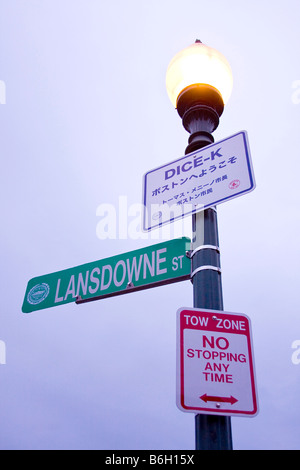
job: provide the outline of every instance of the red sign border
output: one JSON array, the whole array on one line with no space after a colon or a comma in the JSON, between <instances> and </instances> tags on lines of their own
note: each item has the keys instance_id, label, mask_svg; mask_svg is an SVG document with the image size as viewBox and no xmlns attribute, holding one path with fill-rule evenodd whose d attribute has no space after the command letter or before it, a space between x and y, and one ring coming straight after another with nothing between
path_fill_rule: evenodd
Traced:
<instances>
[{"instance_id":1,"label":"red sign border","mask_svg":"<svg viewBox=\"0 0 300 470\"><path fill-rule=\"evenodd\" d=\"M177 312L177 405L180 410L186 412L192 412L198 414L223 415L226 416L242 416L253 417L258 414L258 402L256 380L254 361L252 336L251 327L251 320L247 315L240 313L236 313L224 311L182 307ZM238 332L229 328L225 332L245 335L247 339L249 366L251 381L251 390L252 394L253 410L249 411L225 409L217 409L213 410L210 408L200 407L189 407L184 404L184 356L183 331L187 327L182 325L183 314L188 314L202 313L211 317L207 326L190 325L187 329L195 329L201 331L221 331L211 325L213 315L214 316L230 316L236 319L239 317L246 322L247 327L245 332Z\"/></svg>"}]
</instances>

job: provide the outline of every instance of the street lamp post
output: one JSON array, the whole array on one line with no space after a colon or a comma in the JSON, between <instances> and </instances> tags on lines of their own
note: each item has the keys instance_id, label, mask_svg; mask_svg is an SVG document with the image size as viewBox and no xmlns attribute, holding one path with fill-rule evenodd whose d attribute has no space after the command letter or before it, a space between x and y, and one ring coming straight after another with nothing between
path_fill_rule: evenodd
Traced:
<instances>
[{"instance_id":1,"label":"street lamp post","mask_svg":"<svg viewBox=\"0 0 300 470\"><path fill-rule=\"evenodd\" d=\"M232 76L230 67L226 59L217 51L196 40L194 44L180 52L173 58L168 67L166 79L167 90L171 101L177 110L184 127L190 134L185 154L198 150L214 142L212 133L218 126L220 117L223 112L225 104L229 98L232 88ZM216 207L212 207L194 214L192 220L193 225L192 254L193 307L217 310L223 310L223 301L221 277L217 218ZM224 416L196 414L195 419L195 442L197 450L232 450L231 421L230 417Z\"/></svg>"}]
</instances>

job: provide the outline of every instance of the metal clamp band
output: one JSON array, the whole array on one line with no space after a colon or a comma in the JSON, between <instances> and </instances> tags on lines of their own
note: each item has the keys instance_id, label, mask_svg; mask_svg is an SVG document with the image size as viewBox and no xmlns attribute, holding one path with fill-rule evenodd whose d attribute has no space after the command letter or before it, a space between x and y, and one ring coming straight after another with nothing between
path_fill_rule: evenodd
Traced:
<instances>
[{"instance_id":1,"label":"metal clamp band","mask_svg":"<svg viewBox=\"0 0 300 470\"><path fill-rule=\"evenodd\" d=\"M205 265L197 268L191 273L191 281L195 275L196 274L201 271L204 270L212 270L216 271L221 274L221 268L214 266L209 265Z\"/></svg>"},{"instance_id":2,"label":"metal clamp band","mask_svg":"<svg viewBox=\"0 0 300 470\"><path fill-rule=\"evenodd\" d=\"M218 246L210 245L203 245L199 246L193 250L187 252L187 255L191 260L195 254L199 251L203 249L212 249L220 253L220 250Z\"/></svg>"}]
</instances>

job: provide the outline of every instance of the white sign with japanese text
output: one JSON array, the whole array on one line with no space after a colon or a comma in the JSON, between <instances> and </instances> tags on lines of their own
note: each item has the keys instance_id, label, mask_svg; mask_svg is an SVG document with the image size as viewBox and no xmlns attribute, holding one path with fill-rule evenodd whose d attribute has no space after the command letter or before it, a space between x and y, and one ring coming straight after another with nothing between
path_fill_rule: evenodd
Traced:
<instances>
[{"instance_id":1,"label":"white sign with japanese text","mask_svg":"<svg viewBox=\"0 0 300 470\"><path fill-rule=\"evenodd\" d=\"M172 162L147 172L144 176L144 208L143 227L144 231L148 231L187 215L200 211L252 191L255 187L255 182L246 130L189 154Z\"/></svg>"}]
</instances>

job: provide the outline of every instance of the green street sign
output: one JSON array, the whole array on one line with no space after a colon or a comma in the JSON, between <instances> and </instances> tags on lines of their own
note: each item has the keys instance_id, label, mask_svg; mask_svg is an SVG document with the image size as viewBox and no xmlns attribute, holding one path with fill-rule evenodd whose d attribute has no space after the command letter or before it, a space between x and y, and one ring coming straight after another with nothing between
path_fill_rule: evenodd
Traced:
<instances>
[{"instance_id":1,"label":"green street sign","mask_svg":"<svg viewBox=\"0 0 300 470\"><path fill-rule=\"evenodd\" d=\"M22 310L25 313L74 302L78 304L91 301L180 281L190 279L191 261L185 254L190 250L191 242L189 238L184 237L172 240L104 259L45 275L33 278L28 283L23 303Z\"/></svg>"}]
</instances>

